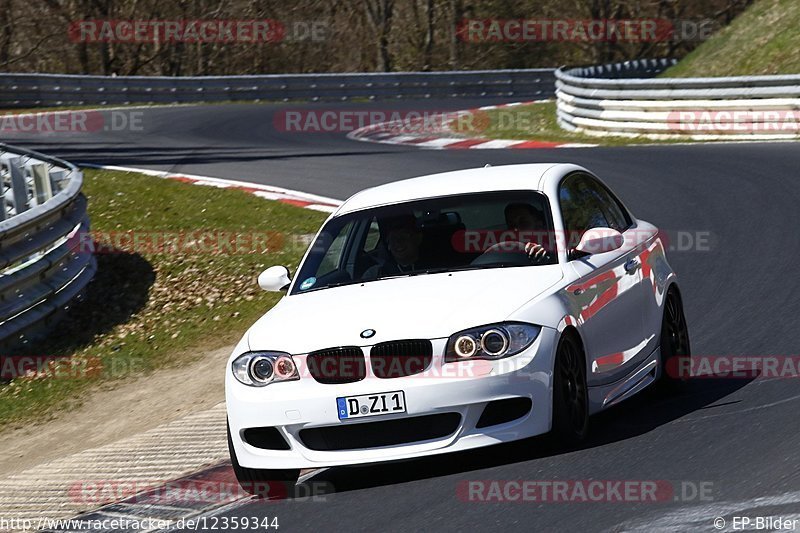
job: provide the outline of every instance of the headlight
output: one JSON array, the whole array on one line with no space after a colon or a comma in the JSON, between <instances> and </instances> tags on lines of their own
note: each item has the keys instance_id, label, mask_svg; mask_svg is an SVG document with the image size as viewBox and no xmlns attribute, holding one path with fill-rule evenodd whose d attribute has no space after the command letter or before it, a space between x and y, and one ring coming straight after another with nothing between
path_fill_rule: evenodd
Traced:
<instances>
[{"instance_id":1,"label":"headlight","mask_svg":"<svg viewBox=\"0 0 800 533\"><path fill-rule=\"evenodd\" d=\"M494 360L515 355L521 352L530 346L536 338L541 330L540 326L530 324L514 322L509 322L473 328L456 333L449 338L445 354L445 362L454 362L469 359L481 359Z\"/></svg>"},{"instance_id":2,"label":"headlight","mask_svg":"<svg viewBox=\"0 0 800 533\"><path fill-rule=\"evenodd\" d=\"M466 335L461 335L455 340L453 348L457 356L461 358L469 358L476 354L478 350L478 343L472 336Z\"/></svg>"},{"instance_id":3,"label":"headlight","mask_svg":"<svg viewBox=\"0 0 800 533\"><path fill-rule=\"evenodd\" d=\"M234 377L240 382L246 385L260 387L276 382L298 380L299 374L296 366L290 354L282 352L247 352L234 359L231 366Z\"/></svg>"}]
</instances>

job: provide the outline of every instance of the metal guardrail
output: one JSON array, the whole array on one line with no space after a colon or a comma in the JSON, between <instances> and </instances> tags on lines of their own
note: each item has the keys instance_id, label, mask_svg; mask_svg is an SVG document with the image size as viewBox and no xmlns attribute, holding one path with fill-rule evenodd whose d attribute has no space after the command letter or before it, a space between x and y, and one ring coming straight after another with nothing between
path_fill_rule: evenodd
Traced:
<instances>
[{"instance_id":1,"label":"metal guardrail","mask_svg":"<svg viewBox=\"0 0 800 533\"><path fill-rule=\"evenodd\" d=\"M658 74L674 64L675 60L660 59L635 61L583 68L559 69L555 72L558 121L563 128L592 135L643 136L654 138L735 139L794 139L800 135L800 75L699 78L654 78Z\"/></svg>"},{"instance_id":2,"label":"metal guardrail","mask_svg":"<svg viewBox=\"0 0 800 533\"><path fill-rule=\"evenodd\" d=\"M0 144L0 335L0 345L4 346L25 341L54 322L62 310L68 307L82 292L96 271L96 263L90 246L83 246L82 237L88 234L87 200L81 192L83 181L82 171L70 163L35 152Z\"/></svg>"},{"instance_id":3,"label":"metal guardrail","mask_svg":"<svg viewBox=\"0 0 800 533\"><path fill-rule=\"evenodd\" d=\"M202 77L115 77L49 74L0 74L0 108L75 105L108 105L240 101L339 100L362 99L378 100L408 98L461 97L479 98L488 97L549 97L553 95L554 69L527 69L519 70L431 72L314 74L282 74L251 76Z\"/></svg>"}]
</instances>

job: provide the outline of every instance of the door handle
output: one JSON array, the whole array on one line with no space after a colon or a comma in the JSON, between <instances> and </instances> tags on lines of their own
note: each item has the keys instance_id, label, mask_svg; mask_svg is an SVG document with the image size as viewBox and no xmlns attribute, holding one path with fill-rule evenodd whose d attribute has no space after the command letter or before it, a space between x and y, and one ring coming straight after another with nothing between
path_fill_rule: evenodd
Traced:
<instances>
[{"instance_id":1,"label":"door handle","mask_svg":"<svg viewBox=\"0 0 800 533\"><path fill-rule=\"evenodd\" d=\"M626 272L630 274L636 271L637 267L638 269L639 262L638 260L634 258L635 259L631 259L624 264L624 268Z\"/></svg>"}]
</instances>

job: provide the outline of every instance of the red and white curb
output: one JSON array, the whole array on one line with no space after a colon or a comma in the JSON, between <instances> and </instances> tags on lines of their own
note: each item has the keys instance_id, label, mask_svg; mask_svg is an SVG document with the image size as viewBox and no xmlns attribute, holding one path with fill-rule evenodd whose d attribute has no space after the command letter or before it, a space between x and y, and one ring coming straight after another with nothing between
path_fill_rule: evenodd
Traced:
<instances>
[{"instance_id":1,"label":"red and white curb","mask_svg":"<svg viewBox=\"0 0 800 533\"><path fill-rule=\"evenodd\" d=\"M80 164L84 167L125 172L133 172L166 179L171 179L195 185L209 186L243 191L268 200L272 200L303 208L330 213L335 211L342 204L341 200L290 189L256 183L205 176L170 172L139 168L109 165Z\"/></svg>"},{"instance_id":2,"label":"red and white curb","mask_svg":"<svg viewBox=\"0 0 800 533\"><path fill-rule=\"evenodd\" d=\"M258 501L273 505L286 501L325 501L326 495L336 491L330 483L313 481L313 477L328 469L324 468L302 470L296 485L291 485L281 482L267 482L256 484L259 491L264 496L254 496L246 492L236 479L230 463L226 460L194 473L140 490L146 484L142 482L116 483L109 487L102 483L77 484L70 489L74 498L79 498L83 490L91 497L119 493L118 497L96 509L59 521L53 520L44 531L94 531L100 533L124 530L157 531L202 530L214 522L211 518ZM276 517L265 522L276 529L280 525ZM117 527L112 526L115 521L121 526ZM130 493L120 499L125 492Z\"/></svg>"},{"instance_id":3,"label":"red and white curb","mask_svg":"<svg viewBox=\"0 0 800 533\"><path fill-rule=\"evenodd\" d=\"M425 131L431 129L424 123L425 117L411 121L393 121L368 125L350 132L347 137L353 140L385 144L412 146L427 149L530 149L553 148L573 148L594 147L599 145L580 143L565 143L545 141L492 139L481 137L466 137L450 130L447 126L443 125L441 131ZM437 114L441 117L451 117L454 122L459 116L474 115L478 112L544 103L551 100L539 100L486 106L480 108ZM446 124L448 120L433 121L438 124Z\"/></svg>"}]
</instances>

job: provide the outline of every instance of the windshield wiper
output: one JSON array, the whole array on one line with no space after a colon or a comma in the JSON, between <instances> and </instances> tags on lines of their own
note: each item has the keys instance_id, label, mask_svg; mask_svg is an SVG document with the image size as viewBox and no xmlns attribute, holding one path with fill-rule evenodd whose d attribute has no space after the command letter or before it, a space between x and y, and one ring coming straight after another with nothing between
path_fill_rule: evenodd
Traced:
<instances>
[{"instance_id":1,"label":"windshield wiper","mask_svg":"<svg viewBox=\"0 0 800 533\"><path fill-rule=\"evenodd\" d=\"M523 264L508 262L502 262L498 263L494 263L483 265L479 265L472 267L475 268L481 269L494 268L519 267L532 266L537 266L532 264Z\"/></svg>"},{"instance_id":2,"label":"windshield wiper","mask_svg":"<svg viewBox=\"0 0 800 533\"><path fill-rule=\"evenodd\" d=\"M416 274L431 274L462 271L473 269L474 267L470 265L459 267L444 267L425 269L415 273Z\"/></svg>"},{"instance_id":3,"label":"windshield wiper","mask_svg":"<svg viewBox=\"0 0 800 533\"><path fill-rule=\"evenodd\" d=\"M360 283L363 281L355 281L351 280L349 281L344 281L331 283L311 288L307 290L296 293L299 294L306 294L312 292L329 288L339 287L354 284Z\"/></svg>"},{"instance_id":4,"label":"windshield wiper","mask_svg":"<svg viewBox=\"0 0 800 533\"><path fill-rule=\"evenodd\" d=\"M515 263L505 262L507 263L494 263L483 265L468 265L457 267L441 267L425 269L375 278L333 283L323 287L315 288L314 290L345 285L355 284L383 280L395 279L411 277L422 275L446 273L494 268L530 266L532 265L522 265Z\"/></svg>"},{"instance_id":5,"label":"windshield wiper","mask_svg":"<svg viewBox=\"0 0 800 533\"><path fill-rule=\"evenodd\" d=\"M528 266L529 265L521 265L517 263L512 263L509 262L505 263L494 263L483 265L467 265L459 267L445 267L426 269L420 271L409 273L409 275L446 273L492 268L501 267Z\"/></svg>"}]
</instances>

